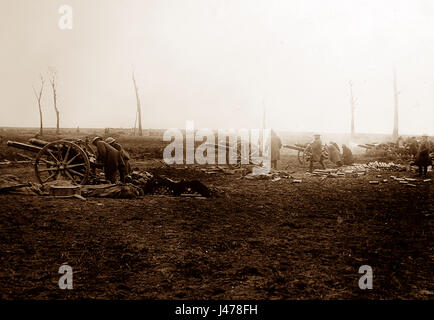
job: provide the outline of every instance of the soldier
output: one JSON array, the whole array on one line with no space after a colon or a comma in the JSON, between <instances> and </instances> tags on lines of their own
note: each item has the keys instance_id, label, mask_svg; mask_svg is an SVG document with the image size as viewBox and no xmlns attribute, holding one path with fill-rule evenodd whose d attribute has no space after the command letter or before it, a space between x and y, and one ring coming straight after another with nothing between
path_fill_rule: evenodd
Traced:
<instances>
[{"instance_id":1,"label":"soldier","mask_svg":"<svg viewBox=\"0 0 434 320\"><path fill-rule=\"evenodd\" d=\"M417 139L415 137L411 137L407 142L408 147L408 151L410 155L411 155L413 159L415 159L419 148Z\"/></svg>"},{"instance_id":2,"label":"soldier","mask_svg":"<svg viewBox=\"0 0 434 320\"><path fill-rule=\"evenodd\" d=\"M353 163L353 155L351 150L344 144L342 145L343 155L343 163L346 165L352 165Z\"/></svg>"},{"instance_id":3,"label":"soldier","mask_svg":"<svg viewBox=\"0 0 434 320\"><path fill-rule=\"evenodd\" d=\"M406 149L403 137L401 136L399 136L396 142L396 151L398 155L402 157L403 156L406 154Z\"/></svg>"},{"instance_id":4,"label":"soldier","mask_svg":"<svg viewBox=\"0 0 434 320\"><path fill-rule=\"evenodd\" d=\"M120 177L121 181L125 183L125 179L131 172L131 167L129 162L130 158L130 155L123 148L114 138L110 137L109 137L105 139L106 144L107 143L118 151L120 152L120 157L121 155L122 160L119 165Z\"/></svg>"},{"instance_id":5,"label":"soldier","mask_svg":"<svg viewBox=\"0 0 434 320\"><path fill-rule=\"evenodd\" d=\"M271 130L271 168L273 169L277 169L277 161L280 160L280 150L282 146L281 140L278 135L273 131L275 130Z\"/></svg>"},{"instance_id":6,"label":"soldier","mask_svg":"<svg viewBox=\"0 0 434 320\"><path fill-rule=\"evenodd\" d=\"M335 142L332 141L328 144L334 145L340 154L340 149L338 144Z\"/></svg>"},{"instance_id":7,"label":"soldier","mask_svg":"<svg viewBox=\"0 0 434 320\"><path fill-rule=\"evenodd\" d=\"M97 165L103 166L106 180L110 181L112 183L116 183L116 174L118 170L121 175L121 170L119 164L122 160L121 156L119 151L114 148L104 141L103 141L101 137L96 137L92 140L92 144L97 147Z\"/></svg>"},{"instance_id":8,"label":"soldier","mask_svg":"<svg viewBox=\"0 0 434 320\"><path fill-rule=\"evenodd\" d=\"M315 134L314 137L314 141L309 144L308 149L311 153L310 162L310 167L309 171L312 172L313 170L313 163L315 162L319 162L324 170L325 168L323 161L324 160L323 151L323 147L321 139L319 134Z\"/></svg>"},{"instance_id":9,"label":"soldier","mask_svg":"<svg viewBox=\"0 0 434 320\"><path fill-rule=\"evenodd\" d=\"M327 145L328 156L329 154L329 160L338 166L342 166L341 156L339 150L334 143L330 143Z\"/></svg>"},{"instance_id":10,"label":"soldier","mask_svg":"<svg viewBox=\"0 0 434 320\"><path fill-rule=\"evenodd\" d=\"M422 176L422 167L423 169L423 175L426 176L427 174L427 170L428 166L432 166L432 160L430 156L431 145L427 135L423 135L422 138L421 142L419 146L418 152L416 156L416 159L414 163L419 167L419 176Z\"/></svg>"}]
</instances>

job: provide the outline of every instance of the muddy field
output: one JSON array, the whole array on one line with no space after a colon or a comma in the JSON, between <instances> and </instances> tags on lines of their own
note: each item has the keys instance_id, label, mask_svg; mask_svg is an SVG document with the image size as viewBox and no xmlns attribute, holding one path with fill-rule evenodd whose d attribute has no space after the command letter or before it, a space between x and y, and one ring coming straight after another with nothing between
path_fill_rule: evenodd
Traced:
<instances>
[{"instance_id":1,"label":"muddy field","mask_svg":"<svg viewBox=\"0 0 434 320\"><path fill-rule=\"evenodd\" d=\"M433 183L419 183L413 188L393 182L376 185L368 184L378 175L415 176L412 172L375 172L359 177L321 179L305 175L305 168L298 164L295 156L285 151L281 166L290 165L291 175L303 181L295 185L290 178L277 181L239 179L240 175L219 173L211 175L194 168L165 167L156 159L160 147L152 143L149 152L145 145L133 166L173 178L194 178L220 191L214 198L194 199L160 195L148 195L138 200L126 200L89 198L85 201L21 195L0 195L0 299L7 299L266 299L434 299L433 207ZM58 286L58 268L66 262L74 271L74 290L60 290ZM14 174L26 181L35 181L32 165L0 166L0 174ZM374 290L361 290L358 285L360 265L371 265L374 275Z\"/></svg>"}]
</instances>

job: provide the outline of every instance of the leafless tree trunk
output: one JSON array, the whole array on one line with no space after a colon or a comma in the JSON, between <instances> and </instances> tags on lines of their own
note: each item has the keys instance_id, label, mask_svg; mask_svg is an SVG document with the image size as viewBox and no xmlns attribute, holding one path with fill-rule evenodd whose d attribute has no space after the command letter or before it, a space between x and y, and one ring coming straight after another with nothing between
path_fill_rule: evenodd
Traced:
<instances>
[{"instance_id":1,"label":"leafless tree trunk","mask_svg":"<svg viewBox=\"0 0 434 320\"><path fill-rule=\"evenodd\" d=\"M265 94L263 97L262 103L262 107L263 111L262 118L262 129L266 129L266 109Z\"/></svg>"},{"instance_id":2,"label":"leafless tree trunk","mask_svg":"<svg viewBox=\"0 0 434 320\"><path fill-rule=\"evenodd\" d=\"M354 97L353 92L353 83L350 79L349 83L350 89L350 96L351 114L351 139L353 139L355 135L355 110L357 99Z\"/></svg>"},{"instance_id":3,"label":"leafless tree trunk","mask_svg":"<svg viewBox=\"0 0 434 320\"><path fill-rule=\"evenodd\" d=\"M141 111L141 107L139 95L138 90L138 88L135 79L134 72L133 70L132 77L132 78L135 90L137 105L137 112L136 114L138 122L139 130L139 136L142 136L142 130ZM135 133L135 127L137 126L134 126L134 135Z\"/></svg>"},{"instance_id":4,"label":"leafless tree trunk","mask_svg":"<svg viewBox=\"0 0 434 320\"><path fill-rule=\"evenodd\" d=\"M133 131L133 135L134 137L136 133L137 119L137 109L136 111L136 115L134 125Z\"/></svg>"},{"instance_id":5,"label":"leafless tree trunk","mask_svg":"<svg viewBox=\"0 0 434 320\"><path fill-rule=\"evenodd\" d=\"M399 121L398 112L398 97L400 93L397 88L397 82L396 71L394 68L393 74L393 78L394 96L394 103L395 101L394 110L394 125L392 137L395 139L397 139L399 134L398 125L398 119Z\"/></svg>"},{"instance_id":6,"label":"leafless tree trunk","mask_svg":"<svg viewBox=\"0 0 434 320\"><path fill-rule=\"evenodd\" d=\"M36 90L33 86L34 95L35 94L38 104L40 119L40 131L39 133L42 137L43 133L43 122L41 104L41 100L44 84L44 80L42 76L43 75L40 75L41 83L41 87L39 92L38 94Z\"/></svg>"},{"instance_id":7,"label":"leafless tree trunk","mask_svg":"<svg viewBox=\"0 0 434 320\"><path fill-rule=\"evenodd\" d=\"M54 108L55 110L57 123L56 124L56 133L59 134L59 130L60 126L59 127L60 119L60 113L58 108L57 107L57 101L56 82L56 77L57 73L56 70L53 70L52 72L52 76L50 80L51 85L53 92Z\"/></svg>"}]
</instances>

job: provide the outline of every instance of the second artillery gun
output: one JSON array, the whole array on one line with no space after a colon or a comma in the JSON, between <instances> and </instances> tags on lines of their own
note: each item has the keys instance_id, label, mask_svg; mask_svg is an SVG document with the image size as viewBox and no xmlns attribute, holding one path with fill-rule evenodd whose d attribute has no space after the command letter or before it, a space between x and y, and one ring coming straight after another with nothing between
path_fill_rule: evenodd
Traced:
<instances>
[{"instance_id":1,"label":"second artillery gun","mask_svg":"<svg viewBox=\"0 0 434 320\"><path fill-rule=\"evenodd\" d=\"M310 143L300 144L301 143L296 143L293 145L283 145L283 147L289 149L297 151L298 162L302 165L304 165L308 164L312 155ZM329 158L328 157L328 153L327 149L325 145L323 145L322 149L322 153L325 159ZM288 164L288 166L286 169L290 166Z\"/></svg>"}]
</instances>

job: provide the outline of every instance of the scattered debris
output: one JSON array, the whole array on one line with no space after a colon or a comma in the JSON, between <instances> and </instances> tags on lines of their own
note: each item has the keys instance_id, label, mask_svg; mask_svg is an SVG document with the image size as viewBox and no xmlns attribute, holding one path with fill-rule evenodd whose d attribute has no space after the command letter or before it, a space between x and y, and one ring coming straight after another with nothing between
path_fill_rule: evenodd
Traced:
<instances>
[{"instance_id":1,"label":"scattered debris","mask_svg":"<svg viewBox=\"0 0 434 320\"><path fill-rule=\"evenodd\" d=\"M85 185L81 187L81 194L85 197L90 197L111 198L132 199L139 198L140 194L139 188L137 188L131 184L124 184L126 185L118 184L108 184L104 185Z\"/></svg>"},{"instance_id":2,"label":"scattered debris","mask_svg":"<svg viewBox=\"0 0 434 320\"><path fill-rule=\"evenodd\" d=\"M278 181L283 178L284 179L288 179L293 177L290 175L285 171L272 171L272 172L264 174L256 174L250 173L242 177L242 178L252 180L267 180Z\"/></svg>"},{"instance_id":3,"label":"scattered debris","mask_svg":"<svg viewBox=\"0 0 434 320\"><path fill-rule=\"evenodd\" d=\"M24 183L26 184L22 184L4 185L0 185L0 193L4 193L15 190L25 187L28 187L32 185L29 183Z\"/></svg>"},{"instance_id":4,"label":"scattered debris","mask_svg":"<svg viewBox=\"0 0 434 320\"><path fill-rule=\"evenodd\" d=\"M132 185L141 189L143 194L172 194L176 196L180 196L181 194L188 193L194 194L195 193L199 194L204 197L210 197L212 192L212 191L198 180L190 180L192 181L185 180L175 181L166 177L162 176L157 176L145 171L141 172L135 171L131 174L132 182L131 180Z\"/></svg>"},{"instance_id":5,"label":"scattered debris","mask_svg":"<svg viewBox=\"0 0 434 320\"><path fill-rule=\"evenodd\" d=\"M48 190L48 191L51 196L60 197L70 197L74 195L81 195L80 188L80 186L71 184L69 181L65 181L59 180L61 181L54 181L57 182L65 182L65 184L51 184L47 186L43 186L49 189Z\"/></svg>"},{"instance_id":6,"label":"scattered debris","mask_svg":"<svg viewBox=\"0 0 434 320\"><path fill-rule=\"evenodd\" d=\"M413 182L417 181L417 179L405 177L404 179L407 181Z\"/></svg>"},{"instance_id":7,"label":"scattered debris","mask_svg":"<svg viewBox=\"0 0 434 320\"><path fill-rule=\"evenodd\" d=\"M33 162L34 160L33 158L24 154L20 153L17 152L17 154L16 152L17 156L19 156L25 159L30 160L26 162Z\"/></svg>"},{"instance_id":8,"label":"scattered debris","mask_svg":"<svg viewBox=\"0 0 434 320\"><path fill-rule=\"evenodd\" d=\"M178 196L190 194L194 197L209 197L217 191L210 189L197 180L188 181L188 180L175 181L163 176L157 176L145 171L141 172L135 170L131 175L129 183L123 184L107 184L85 185L77 185L67 180L56 180L43 185L28 183L22 183L17 176L5 175L0 177L0 193L13 192L17 192L21 194L48 196L53 196L57 198L72 198L85 199L82 197L96 197L119 198L134 199L147 194L165 194Z\"/></svg>"},{"instance_id":9,"label":"scattered debris","mask_svg":"<svg viewBox=\"0 0 434 320\"><path fill-rule=\"evenodd\" d=\"M433 296L434 294L434 292L432 291L427 290L423 289L422 291L421 289L419 293L423 295L428 295Z\"/></svg>"},{"instance_id":10,"label":"scattered debris","mask_svg":"<svg viewBox=\"0 0 434 320\"><path fill-rule=\"evenodd\" d=\"M389 163L383 162L375 161L373 162L369 162L368 164L362 165L366 168L370 170L385 170L402 171L406 171L406 167L403 165L392 162L387 162Z\"/></svg>"},{"instance_id":11,"label":"scattered debris","mask_svg":"<svg viewBox=\"0 0 434 320\"><path fill-rule=\"evenodd\" d=\"M408 182L407 186L412 187L417 187L417 185L413 184L409 184Z\"/></svg>"},{"instance_id":12,"label":"scattered debris","mask_svg":"<svg viewBox=\"0 0 434 320\"><path fill-rule=\"evenodd\" d=\"M207 198L202 196L201 194L196 193L192 194L184 193L179 196L183 197L187 197L197 199L207 199Z\"/></svg>"},{"instance_id":13,"label":"scattered debris","mask_svg":"<svg viewBox=\"0 0 434 320\"><path fill-rule=\"evenodd\" d=\"M21 161L13 161L5 160L7 161L0 162L0 165L4 165L6 166L8 165L23 164L31 163L32 161L27 160Z\"/></svg>"}]
</instances>

